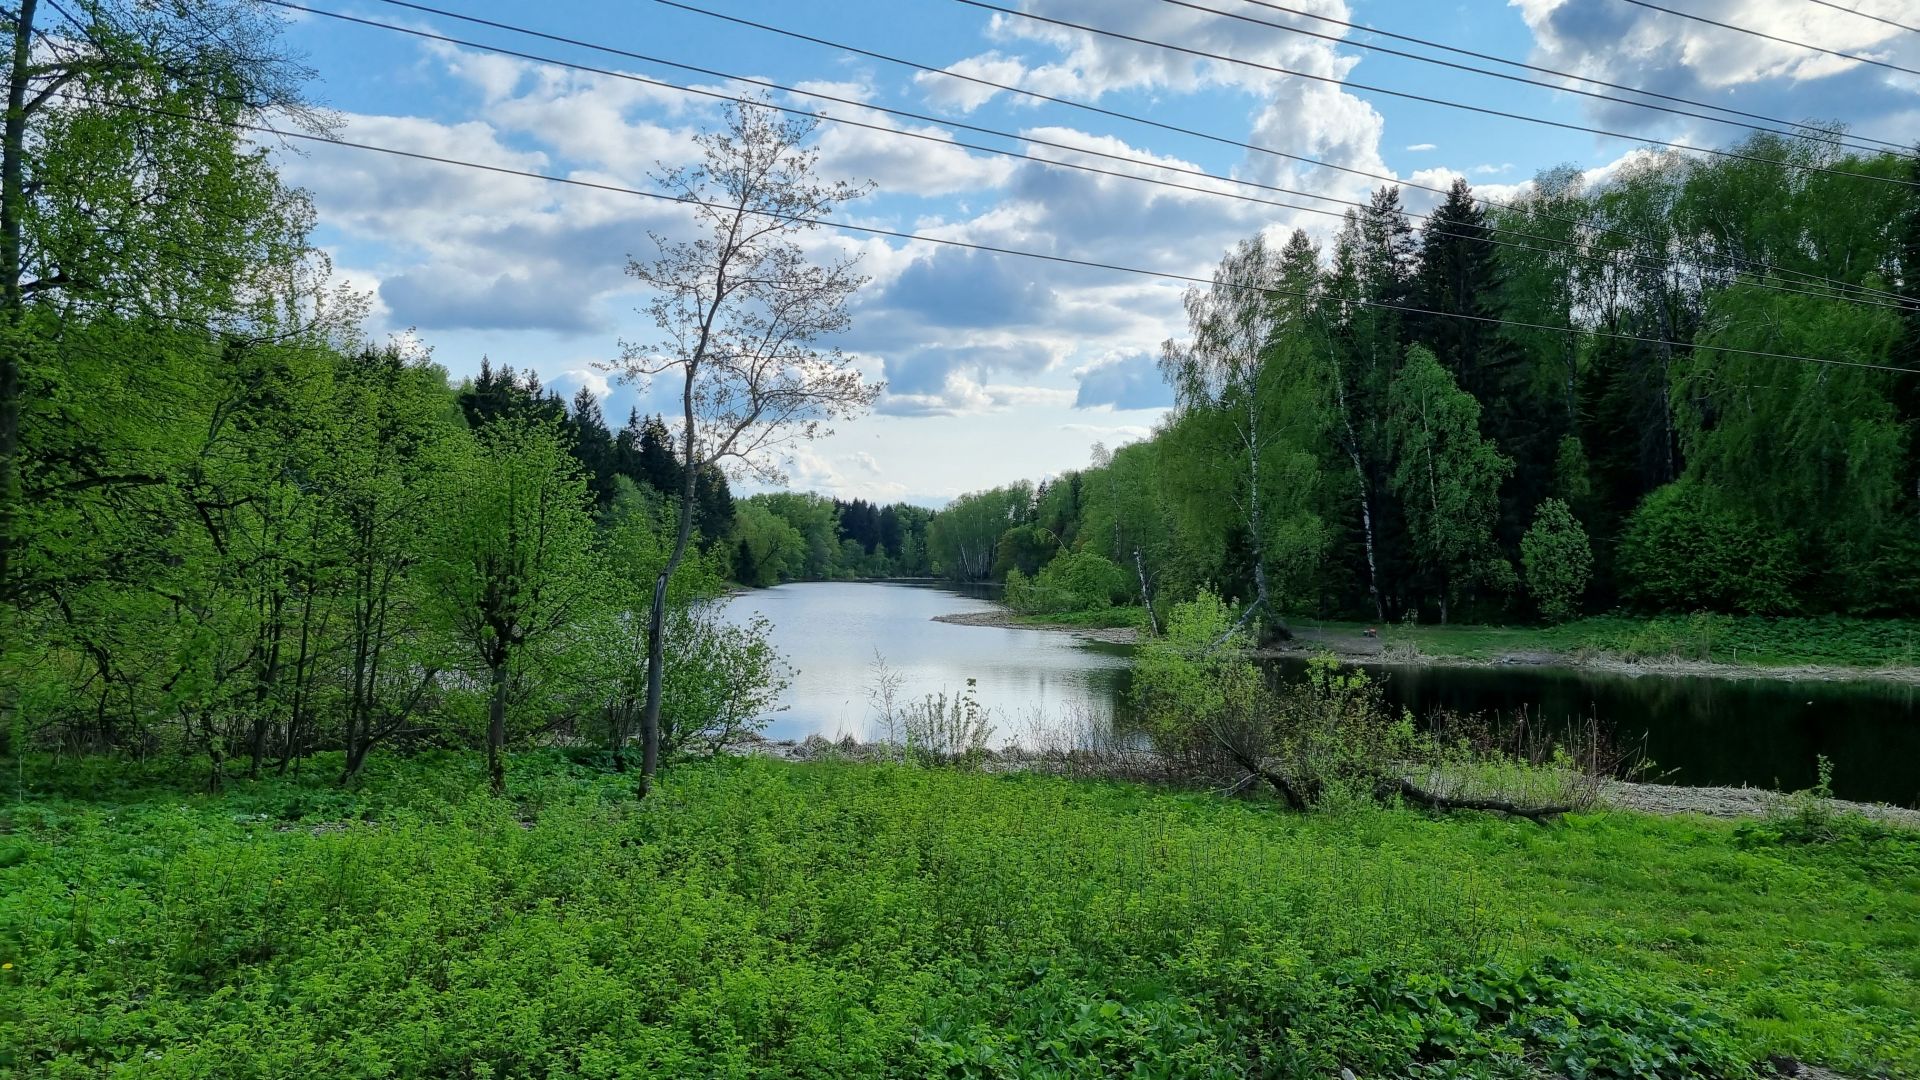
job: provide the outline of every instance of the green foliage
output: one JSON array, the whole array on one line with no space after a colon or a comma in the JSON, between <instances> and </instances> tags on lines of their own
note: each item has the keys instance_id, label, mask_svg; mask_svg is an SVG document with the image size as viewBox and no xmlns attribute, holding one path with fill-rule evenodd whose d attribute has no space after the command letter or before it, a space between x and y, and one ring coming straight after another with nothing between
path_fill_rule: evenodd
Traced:
<instances>
[{"instance_id":1,"label":"green foliage","mask_svg":"<svg viewBox=\"0 0 1920 1080\"><path fill-rule=\"evenodd\" d=\"M1174 605L1167 617L1163 636L1144 641L1135 654L1131 687L1139 717L1156 737L1156 744L1171 752L1200 753L1213 733L1235 729L1249 722L1265 705L1264 675L1246 656L1249 640L1227 604L1211 591L1203 590L1192 600Z\"/></svg>"},{"instance_id":2,"label":"green foliage","mask_svg":"<svg viewBox=\"0 0 1920 1080\"><path fill-rule=\"evenodd\" d=\"M1782 534L1718 498L1712 490L1695 481L1682 480L1654 492L1635 512L1620 539L1618 576L1625 596L1645 607L1660 610L1726 610L1764 614L1792 611L1796 604L1794 586L1799 573L1792 534Z\"/></svg>"},{"instance_id":3,"label":"green foliage","mask_svg":"<svg viewBox=\"0 0 1920 1080\"><path fill-rule=\"evenodd\" d=\"M1006 577L1005 602L1016 611L1031 614L1100 611L1129 599L1135 585L1125 571L1101 555L1088 551L1064 552L1050 561L1030 580L1015 567Z\"/></svg>"},{"instance_id":4,"label":"green foliage","mask_svg":"<svg viewBox=\"0 0 1920 1080\"><path fill-rule=\"evenodd\" d=\"M1393 488L1405 506L1415 548L1431 569L1442 577L1440 620L1446 622L1447 601L1479 581L1499 588L1511 575L1511 566L1494 543L1499 484L1511 473L1513 464L1479 433L1481 406L1458 386L1431 352L1418 345L1408 348L1406 364L1392 385L1390 429L1397 462L1392 478Z\"/></svg>"},{"instance_id":5,"label":"green foliage","mask_svg":"<svg viewBox=\"0 0 1920 1080\"><path fill-rule=\"evenodd\" d=\"M506 800L486 799L470 755L375 758L357 790L330 786L331 762L307 778L262 779L212 797L176 764L31 759L0 836L0 1070L21 1075L420 1076L1279 1076L1521 1076L1544 1066L1569 1077L1742 1076L1772 1052L1856 1075L1920 1076L1919 896L1894 863L1871 869L1844 846L1747 844L1721 824L1610 814L1553 827L1356 808L1340 815L1283 816L1246 803L1033 776L723 759L667 772L653 798L636 805L625 782L552 754L516 758Z\"/></svg>"},{"instance_id":6,"label":"green foliage","mask_svg":"<svg viewBox=\"0 0 1920 1080\"><path fill-rule=\"evenodd\" d=\"M1574 613L1587 586L1592 567L1592 557L1585 531L1565 502L1559 499L1549 499L1540 504L1533 523L1521 541L1522 562L1527 585L1542 613L1550 622L1564 621Z\"/></svg>"}]
</instances>

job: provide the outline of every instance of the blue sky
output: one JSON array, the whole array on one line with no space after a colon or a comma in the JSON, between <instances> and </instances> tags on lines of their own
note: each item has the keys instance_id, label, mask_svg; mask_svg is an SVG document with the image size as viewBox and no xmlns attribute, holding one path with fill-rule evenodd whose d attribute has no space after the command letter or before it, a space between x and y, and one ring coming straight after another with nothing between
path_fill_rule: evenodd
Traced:
<instances>
[{"instance_id":1,"label":"blue sky","mask_svg":"<svg viewBox=\"0 0 1920 1080\"><path fill-rule=\"evenodd\" d=\"M1144 436L1171 400L1152 369L1161 341L1183 332L1179 284L901 242L821 232L810 244L860 252L870 277L842 346L889 389L871 416L850 422L785 462L793 484L835 494L938 504L963 491L1083 466L1095 442L1110 446ZM674 208L640 199L320 146L282 157L289 178L312 192L335 275L374 296L366 331L377 339L411 330L456 377L476 370L482 357L538 372L549 385L599 393L611 421L661 407L660 390L613 380L599 367L651 333L625 259L649 251L648 229L672 235L687 226ZM1600 180L1636 152L1636 143L1480 115L1089 35L945 0L690 0L702 7L925 63L1436 187L1464 174L1486 195L1511 196L1538 170L1572 163ZM718 101L309 15L295 15L286 36L320 74L314 97L340 114L344 137L383 145L644 189L655 163L688 161L694 133L716 120ZM539 5L445 0L447 9L750 78L1014 133L1006 140L783 93L781 103L1044 156L1070 156L1031 138L1119 154L1141 165L1084 157L1088 164L1205 185L1212 182L1154 170L1154 162L1355 199L1376 182L967 84L640 0ZM1382 0L1275 0L1291 7L1505 57L1789 119L1842 120L1864 134L1903 141L1920 135L1920 80L1605 0L1476 0L1454 4ZM827 122L817 134L824 173L877 183L849 221L1186 274L1204 274L1238 238L1300 226L1324 240L1338 223L1332 218L1058 169ZM1740 131L1436 67L1356 48L1366 34L1338 45L1158 0L994 0L1002 6L1329 77L1661 139L1721 145ZM1920 67L1920 36L1802 0L1673 0L1703 16ZM365 0L313 0L310 6L729 94L740 84ZM1341 35L1341 29L1239 0L1192 0L1203 6ZM1894 0L1856 0L1864 9L1898 17Z\"/></svg>"}]
</instances>

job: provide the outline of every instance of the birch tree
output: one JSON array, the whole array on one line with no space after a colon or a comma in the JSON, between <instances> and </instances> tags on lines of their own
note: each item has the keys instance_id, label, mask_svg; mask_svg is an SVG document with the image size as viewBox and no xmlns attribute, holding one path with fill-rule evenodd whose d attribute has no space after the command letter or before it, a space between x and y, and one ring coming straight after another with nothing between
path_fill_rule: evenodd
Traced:
<instances>
[{"instance_id":1,"label":"birch tree","mask_svg":"<svg viewBox=\"0 0 1920 1080\"><path fill-rule=\"evenodd\" d=\"M685 557L693 526L697 477L706 468L728 464L772 480L781 479L777 458L782 448L829 433L828 423L869 409L879 392L841 351L821 343L850 327L849 300L867 279L856 272L857 257L818 258L798 242L842 205L871 191L870 186L816 178L818 151L804 146L815 124L802 118L784 119L763 103L744 101L728 106L723 127L696 137L705 159L697 165L662 169L652 179L691 209L697 237L682 241L651 234L657 251L650 260L631 259L626 270L655 293L646 309L661 335L653 341L623 343L623 376L646 385L659 378L678 383L681 408L678 526L674 544L655 581L650 620L640 797L648 793L659 763L664 629L668 584Z\"/></svg>"},{"instance_id":2,"label":"birch tree","mask_svg":"<svg viewBox=\"0 0 1920 1080\"><path fill-rule=\"evenodd\" d=\"M1178 488L1189 507L1212 519L1222 507L1231 508L1235 527L1244 535L1254 594L1242 616L1243 623L1257 612L1276 620L1298 581L1310 576L1326 540L1322 522L1311 507L1320 469L1314 451L1323 417L1324 378L1314 371L1313 343L1306 332L1317 280L1317 255L1303 234L1296 233L1281 252L1273 252L1259 235L1243 242L1222 260L1211 288L1188 290L1189 341L1164 344L1161 370L1175 390L1177 410L1168 434L1214 445L1184 456L1210 473ZM1271 580L1276 567L1286 578L1281 586Z\"/></svg>"}]
</instances>

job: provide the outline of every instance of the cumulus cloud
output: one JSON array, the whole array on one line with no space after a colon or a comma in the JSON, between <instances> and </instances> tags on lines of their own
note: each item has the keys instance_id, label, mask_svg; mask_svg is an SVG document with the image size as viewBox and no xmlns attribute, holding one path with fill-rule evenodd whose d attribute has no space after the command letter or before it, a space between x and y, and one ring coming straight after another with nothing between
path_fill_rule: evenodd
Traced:
<instances>
[{"instance_id":1,"label":"cumulus cloud","mask_svg":"<svg viewBox=\"0 0 1920 1080\"><path fill-rule=\"evenodd\" d=\"M897 416L947 416L995 412L1024 407L1065 407L1074 399L1074 391L1037 385L991 384L979 382L965 374L956 372L948 376L937 391L909 393L886 393L875 406L876 413Z\"/></svg>"},{"instance_id":2,"label":"cumulus cloud","mask_svg":"<svg viewBox=\"0 0 1920 1080\"><path fill-rule=\"evenodd\" d=\"M1106 0L1024 0L1023 11L1064 22L1111 30L1138 40L1130 41L1021 17L995 14L988 24L989 35L1009 46L1043 44L1059 54L1056 60L1036 64L997 50L964 59L946 70L1053 95L1092 98L1121 90L1152 89L1186 93L1214 85L1268 92L1280 76L1246 65L1213 60L1193 53L1232 56L1259 64L1333 76L1344 74L1356 60L1338 55L1331 43L1299 35L1274 32L1249 34L1247 25L1209 11L1171 5L1115 5ZM973 109L993 98L997 90L925 72L915 80L931 98L950 107ZM1343 0L1302 0L1313 13L1344 20L1349 12ZM1316 21L1263 10L1260 18L1320 28ZM1189 52L1140 41L1177 45Z\"/></svg>"},{"instance_id":3,"label":"cumulus cloud","mask_svg":"<svg viewBox=\"0 0 1920 1080\"><path fill-rule=\"evenodd\" d=\"M1161 376L1153 355L1145 352L1135 352L1106 359L1075 372L1078 388L1073 404L1075 408L1083 409L1104 406L1119 410L1138 410L1170 407L1173 403L1173 392Z\"/></svg>"},{"instance_id":4,"label":"cumulus cloud","mask_svg":"<svg viewBox=\"0 0 1920 1080\"><path fill-rule=\"evenodd\" d=\"M1535 63L1693 100L1722 102L1792 122L1851 117L1868 133L1894 137L1911 130L1920 78L1612 0L1511 0L1533 32ZM1702 17L1840 51L1920 68L1920 36L1821 5L1780 3L1775 0L1691 0L1683 9ZM1585 108L1608 123L1714 146L1744 135L1737 127L1674 117L1624 105L1585 99Z\"/></svg>"}]
</instances>

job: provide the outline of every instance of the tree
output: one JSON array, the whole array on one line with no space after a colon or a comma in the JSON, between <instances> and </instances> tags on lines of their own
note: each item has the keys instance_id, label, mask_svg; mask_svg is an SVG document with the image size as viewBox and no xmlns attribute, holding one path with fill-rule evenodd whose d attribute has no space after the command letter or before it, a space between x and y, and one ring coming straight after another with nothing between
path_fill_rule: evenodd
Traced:
<instances>
[{"instance_id":1,"label":"tree","mask_svg":"<svg viewBox=\"0 0 1920 1080\"><path fill-rule=\"evenodd\" d=\"M98 456L56 459L48 469L22 459L34 425L63 427L72 414L51 404L71 397L54 343L74 320L115 314L264 339L289 334L286 302L301 280L311 210L303 194L281 185L266 156L232 126L269 110L316 129L325 119L304 106L300 94L308 73L277 46L278 21L264 8L235 0L186 0L165 4L107 0L80 4L57 23L44 19L37 0L23 0L5 20L6 114L0 137L0 596L19 597L46 584L21 576L21 508L80 491L116 491L152 483L145 470L104 467Z\"/></svg>"},{"instance_id":2,"label":"tree","mask_svg":"<svg viewBox=\"0 0 1920 1080\"><path fill-rule=\"evenodd\" d=\"M640 380L677 375L681 401L682 480L677 540L655 582L639 794L645 797L658 766L666 598L669 581L685 555L693 524L699 470L730 461L773 479L780 474L771 456L793 441L816 438L832 420L864 411L880 393L837 348L821 349L818 342L849 327L848 300L866 280L855 272L856 257L815 263L795 239L868 188L814 178L817 152L802 146L815 125L804 119L781 120L769 106L745 101L728 106L724 130L695 137L705 156L701 165L663 169L653 180L689 206L700 237L675 242L654 234L657 255L649 261L630 260L627 271L657 294L646 310L663 334L661 341L623 345L624 376Z\"/></svg>"},{"instance_id":3,"label":"tree","mask_svg":"<svg viewBox=\"0 0 1920 1080\"><path fill-rule=\"evenodd\" d=\"M1165 344L1160 368L1176 392L1176 416L1170 431L1185 434L1183 459L1195 470L1180 488L1190 527L1207 530L1223 509L1233 514L1232 526L1246 541L1254 594L1242 615L1275 623L1314 570L1326 537L1313 503L1319 470L1314 449L1321 431L1324 376L1316 365L1316 342L1308 327L1317 279L1317 252L1298 230L1281 252L1271 252L1259 235L1244 242L1222 260L1210 290L1188 289L1189 342Z\"/></svg>"},{"instance_id":4,"label":"tree","mask_svg":"<svg viewBox=\"0 0 1920 1080\"><path fill-rule=\"evenodd\" d=\"M1481 428L1501 453L1517 464L1514 480L1503 488L1500 536L1509 546L1518 542L1524 513L1543 497L1552 479L1559 410L1532 385L1519 345L1503 332L1499 320L1507 294L1503 271L1485 217L1464 180L1456 180L1425 226L1415 277L1415 305L1435 314L1412 315L1413 338L1428 347L1455 378L1462 389L1481 404Z\"/></svg>"},{"instance_id":5,"label":"tree","mask_svg":"<svg viewBox=\"0 0 1920 1080\"><path fill-rule=\"evenodd\" d=\"M437 468L438 492L422 577L423 601L438 617L456 650L485 669L488 694L487 748L490 780L495 794L503 792L509 680L534 647L548 645L584 615L601 591L591 512L591 498L558 429L517 420L490 423L471 446L458 448Z\"/></svg>"},{"instance_id":6,"label":"tree","mask_svg":"<svg viewBox=\"0 0 1920 1080\"><path fill-rule=\"evenodd\" d=\"M1415 550L1439 579L1437 589L1441 622L1447 622L1450 600L1476 580L1500 586L1512 572L1494 541L1499 486L1513 466L1479 431L1480 404L1462 390L1429 350L1417 344L1408 348L1406 361L1390 392L1390 429L1395 449L1394 487L1406 510Z\"/></svg>"},{"instance_id":7,"label":"tree","mask_svg":"<svg viewBox=\"0 0 1920 1080\"><path fill-rule=\"evenodd\" d=\"M1533 523L1521 541L1521 556L1527 585L1542 613L1549 621L1562 622L1577 611L1592 569L1592 556L1584 530L1565 502L1559 499L1547 499L1538 508Z\"/></svg>"}]
</instances>

